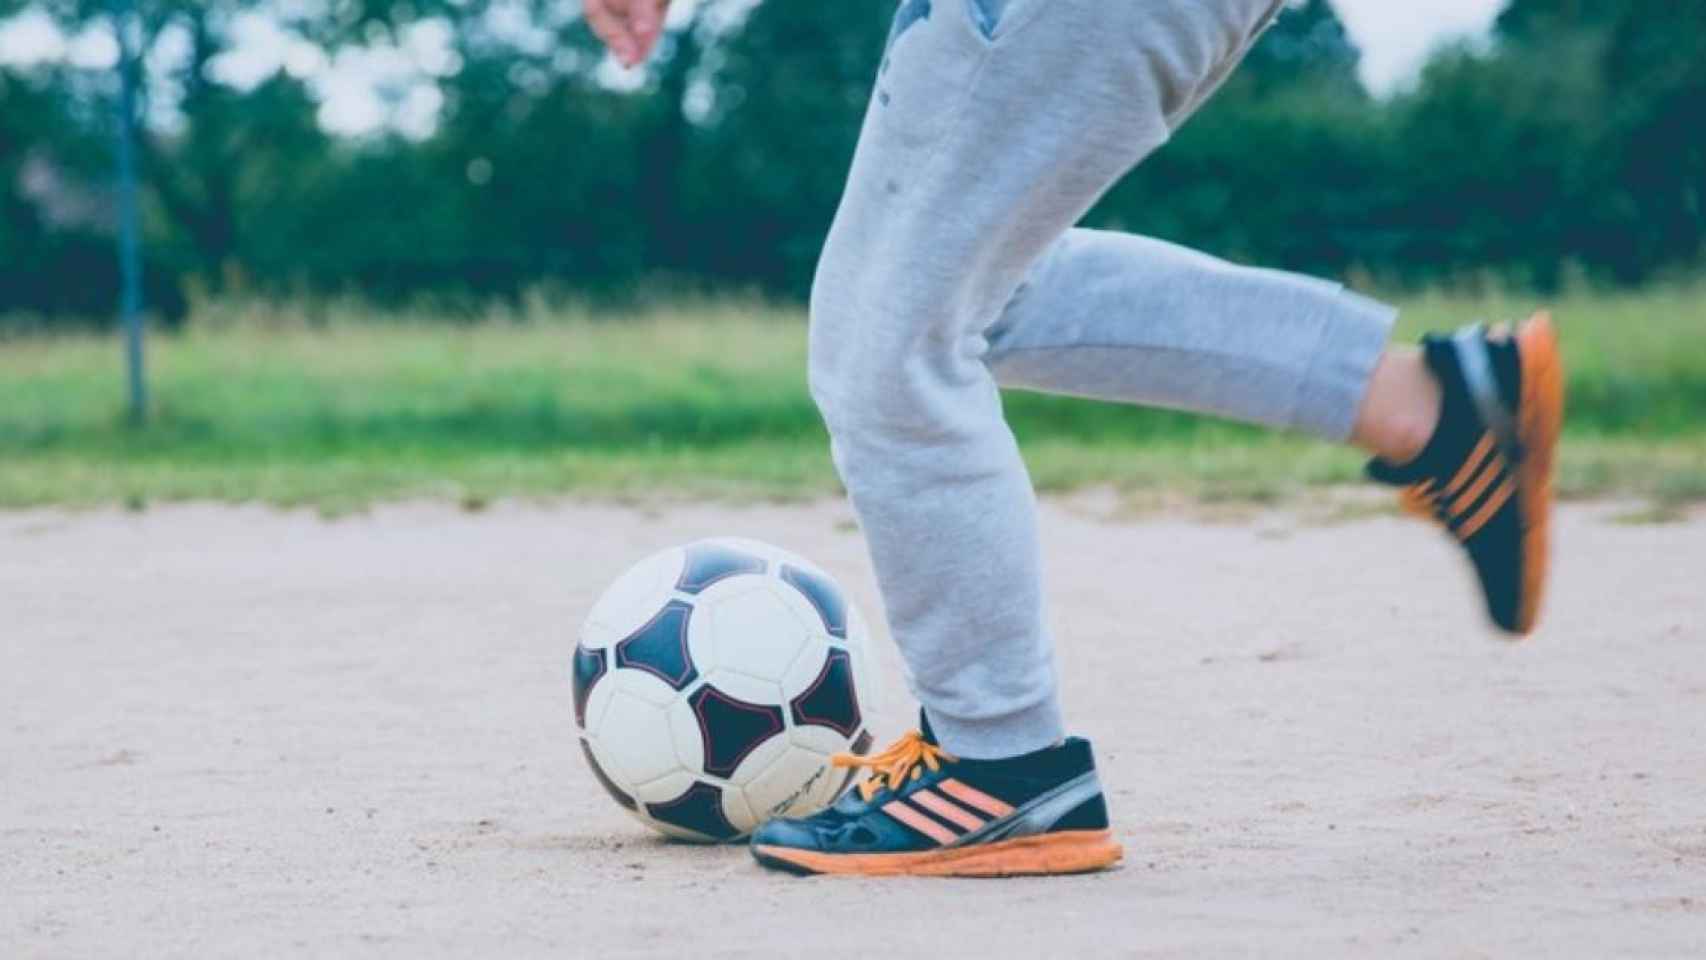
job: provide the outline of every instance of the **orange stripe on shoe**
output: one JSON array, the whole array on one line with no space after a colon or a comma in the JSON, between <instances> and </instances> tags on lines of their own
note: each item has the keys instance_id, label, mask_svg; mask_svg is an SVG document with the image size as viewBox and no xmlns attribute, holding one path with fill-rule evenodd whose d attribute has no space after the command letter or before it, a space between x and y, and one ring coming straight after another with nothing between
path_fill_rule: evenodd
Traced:
<instances>
[{"instance_id":1,"label":"orange stripe on shoe","mask_svg":"<svg viewBox=\"0 0 1706 960\"><path fill-rule=\"evenodd\" d=\"M1014 808L1000 800L953 779L947 779L938 784L938 790L993 817L1003 817L1012 813Z\"/></svg>"},{"instance_id":2,"label":"orange stripe on shoe","mask_svg":"<svg viewBox=\"0 0 1706 960\"><path fill-rule=\"evenodd\" d=\"M1399 495L1400 505L1403 510L1415 516L1426 518L1433 515L1435 503L1431 489L1432 480L1402 488Z\"/></svg>"},{"instance_id":3,"label":"orange stripe on shoe","mask_svg":"<svg viewBox=\"0 0 1706 960\"><path fill-rule=\"evenodd\" d=\"M909 797L910 801L921 806L968 831L980 828L987 822L948 800L927 790L922 790Z\"/></svg>"},{"instance_id":4,"label":"orange stripe on shoe","mask_svg":"<svg viewBox=\"0 0 1706 960\"><path fill-rule=\"evenodd\" d=\"M1502 457L1495 454L1487 459L1477 479L1452 500L1449 509L1454 516L1460 516L1467 512L1481 497L1484 492L1502 475L1507 473Z\"/></svg>"},{"instance_id":5,"label":"orange stripe on shoe","mask_svg":"<svg viewBox=\"0 0 1706 960\"><path fill-rule=\"evenodd\" d=\"M952 831L900 801L896 800L885 804L881 810L891 817L943 845L951 843L958 838Z\"/></svg>"},{"instance_id":6,"label":"orange stripe on shoe","mask_svg":"<svg viewBox=\"0 0 1706 960\"><path fill-rule=\"evenodd\" d=\"M1463 522L1456 530L1456 534L1460 540L1467 541L1483 528L1498 511L1517 491L1517 483L1513 477L1507 476L1488 498L1484 505L1472 516Z\"/></svg>"},{"instance_id":7,"label":"orange stripe on shoe","mask_svg":"<svg viewBox=\"0 0 1706 960\"><path fill-rule=\"evenodd\" d=\"M1453 496L1476 472L1482 461L1493 448L1495 439L1490 431L1484 433L1480 441L1473 449L1451 481L1440 493L1441 498Z\"/></svg>"}]
</instances>

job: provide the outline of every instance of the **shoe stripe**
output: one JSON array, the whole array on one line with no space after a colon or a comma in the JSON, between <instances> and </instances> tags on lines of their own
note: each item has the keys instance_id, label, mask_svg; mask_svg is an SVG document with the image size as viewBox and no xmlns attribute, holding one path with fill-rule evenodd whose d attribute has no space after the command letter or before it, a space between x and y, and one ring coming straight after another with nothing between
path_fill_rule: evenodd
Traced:
<instances>
[{"instance_id":1,"label":"shoe stripe","mask_svg":"<svg viewBox=\"0 0 1706 960\"><path fill-rule=\"evenodd\" d=\"M895 820L942 845L953 843L959 836L950 829L900 800L894 800L882 806L883 812Z\"/></svg>"},{"instance_id":2,"label":"shoe stripe","mask_svg":"<svg viewBox=\"0 0 1706 960\"><path fill-rule=\"evenodd\" d=\"M984 818L975 815L964 808L925 788L908 797L909 801L968 831L980 828L987 822Z\"/></svg>"},{"instance_id":3,"label":"shoe stripe","mask_svg":"<svg viewBox=\"0 0 1706 960\"><path fill-rule=\"evenodd\" d=\"M901 802L908 804L914 811L924 815L929 819L947 828L958 837L970 831L952 822L946 818L933 812L918 802L915 796L900 797Z\"/></svg>"},{"instance_id":4,"label":"shoe stripe","mask_svg":"<svg viewBox=\"0 0 1706 960\"><path fill-rule=\"evenodd\" d=\"M1502 457L1494 456L1499 462L1497 467L1486 472L1476 485L1478 489L1475 496L1463 495L1444 512L1447 523L1455 528L1477 512L1497 490L1499 485L1516 474L1505 465Z\"/></svg>"},{"instance_id":5,"label":"shoe stripe","mask_svg":"<svg viewBox=\"0 0 1706 960\"><path fill-rule=\"evenodd\" d=\"M1004 802L950 777L938 784L938 789L949 796L989 816L998 818L1010 815L1015 808Z\"/></svg>"},{"instance_id":6,"label":"shoe stripe","mask_svg":"<svg viewBox=\"0 0 1706 960\"><path fill-rule=\"evenodd\" d=\"M984 814L980 809L974 808L969 804L963 801L956 801L952 797L945 796L941 797L955 807L987 823L994 816L986 819ZM938 783L937 790L937 795L942 796L939 792L940 786Z\"/></svg>"},{"instance_id":7,"label":"shoe stripe","mask_svg":"<svg viewBox=\"0 0 1706 960\"><path fill-rule=\"evenodd\" d=\"M1469 513L1472 507L1481 500L1483 494L1499 480L1509 474L1503 457L1496 453L1486 459L1476 479L1451 500L1448 509L1453 518L1460 518Z\"/></svg>"},{"instance_id":8,"label":"shoe stripe","mask_svg":"<svg viewBox=\"0 0 1706 960\"><path fill-rule=\"evenodd\" d=\"M1485 432L1480 440L1466 459L1449 484L1435 494L1436 498L1442 499L1454 496L1459 489L1469 482L1479 469L1483 460L1494 449L1495 441L1492 432Z\"/></svg>"},{"instance_id":9,"label":"shoe stripe","mask_svg":"<svg viewBox=\"0 0 1706 960\"><path fill-rule=\"evenodd\" d=\"M1467 491L1454 502L1444 511L1447 522L1454 526L1461 523L1477 512L1503 481L1514 475L1500 457L1494 457L1500 462L1482 474L1474 486L1474 491Z\"/></svg>"},{"instance_id":10,"label":"shoe stripe","mask_svg":"<svg viewBox=\"0 0 1706 960\"><path fill-rule=\"evenodd\" d=\"M968 833L958 841L961 846L997 841L1013 837L1046 833L1054 829L1062 818L1081 805L1102 793L1101 787L1094 770L1090 770L1059 785L1032 799L1008 816L992 821L982 829Z\"/></svg>"},{"instance_id":11,"label":"shoe stripe","mask_svg":"<svg viewBox=\"0 0 1706 960\"><path fill-rule=\"evenodd\" d=\"M1517 491L1518 485L1514 477L1507 474L1501 484L1493 490L1479 510L1456 527L1455 533L1460 540L1467 541L1482 529L1511 498Z\"/></svg>"},{"instance_id":12,"label":"shoe stripe","mask_svg":"<svg viewBox=\"0 0 1706 960\"><path fill-rule=\"evenodd\" d=\"M1401 507L1408 512L1425 515L1431 514L1434 505L1427 488L1430 482L1412 485L1403 489L1399 495Z\"/></svg>"}]
</instances>

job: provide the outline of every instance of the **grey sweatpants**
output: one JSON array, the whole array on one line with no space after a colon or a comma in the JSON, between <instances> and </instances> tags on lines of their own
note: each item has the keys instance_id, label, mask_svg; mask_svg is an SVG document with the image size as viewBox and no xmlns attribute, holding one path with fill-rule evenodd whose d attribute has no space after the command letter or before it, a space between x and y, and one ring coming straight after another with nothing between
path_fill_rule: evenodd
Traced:
<instances>
[{"instance_id":1,"label":"grey sweatpants","mask_svg":"<svg viewBox=\"0 0 1706 960\"><path fill-rule=\"evenodd\" d=\"M1002 757L1041 748L1064 736L1052 647L1042 596L1035 500L1027 473L1002 413L998 384L1209 413L1342 440L1347 438L1394 313L1331 284L1282 273L1239 267L1156 240L1070 228L1115 181L1158 147L1222 82L1281 5L1280 0L905 0L897 17L841 205L819 267L811 302L811 386L832 435L834 457L869 542L890 625L909 668L911 686L949 752L972 758Z\"/></svg>"}]
</instances>

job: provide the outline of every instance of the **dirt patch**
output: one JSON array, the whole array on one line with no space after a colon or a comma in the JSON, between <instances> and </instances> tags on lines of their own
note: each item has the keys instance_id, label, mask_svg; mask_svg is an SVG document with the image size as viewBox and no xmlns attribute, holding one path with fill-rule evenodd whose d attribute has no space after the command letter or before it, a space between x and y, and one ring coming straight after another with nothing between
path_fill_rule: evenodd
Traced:
<instances>
[{"instance_id":1,"label":"dirt patch","mask_svg":"<svg viewBox=\"0 0 1706 960\"><path fill-rule=\"evenodd\" d=\"M1546 630L1517 646L1489 636L1454 548L1430 530L1385 515L1323 524L1309 516L1265 511L1242 522L1182 522L1056 502L1044 508L1050 591L1071 723L1096 741L1128 864L1100 877L1014 882L796 880L759 871L741 848L704 849L659 842L626 818L594 783L575 746L566 662L580 612L627 561L671 542L735 532L796 548L842 575L872 615L877 609L862 545L844 506L631 509L565 505L399 506L328 523L309 513L221 507L0 515L0 955L12 956L329 954L447 956L700 956L918 954L965 956L1701 955L1705 950L1706 655L1702 657L1706 523L1617 524L1628 505L1572 506L1561 516L1560 561ZM881 734L899 733L911 715L893 651L883 644Z\"/></svg>"}]
</instances>

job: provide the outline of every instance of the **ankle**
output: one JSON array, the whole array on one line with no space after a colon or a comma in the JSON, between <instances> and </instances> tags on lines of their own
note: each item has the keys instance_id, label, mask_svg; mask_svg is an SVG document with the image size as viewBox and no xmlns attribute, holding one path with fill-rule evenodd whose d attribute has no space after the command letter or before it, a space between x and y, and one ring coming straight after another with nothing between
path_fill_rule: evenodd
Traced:
<instances>
[{"instance_id":1,"label":"ankle","mask_svg":"<svg viewBox=\"0 0 1706 960\"><path fill-rule=\"evenodd\" d=\"M1388 462L1398 464L1410 462L1422 453L1433 436L1442 415L1443 392L1438 380L1427 367L1420 352L1412 349L1393 349L1382 356L1373 376L1351 438L1355 445Z\"/></svg>"},{"instance_id":2,"label":"ankle","mask_svg":"<svg viewBox=\"0 0 1706 960\"><path fill-rule=\"evenodd\" d=\"M1426 448L1434 434L1439 422L1439 412L1437 405L1432 411L1394 415L1384 427L1381 433L1381 443L1371 452L1394 464L1407 464L1417 459Z\"/></svg>"}]
</instances>

